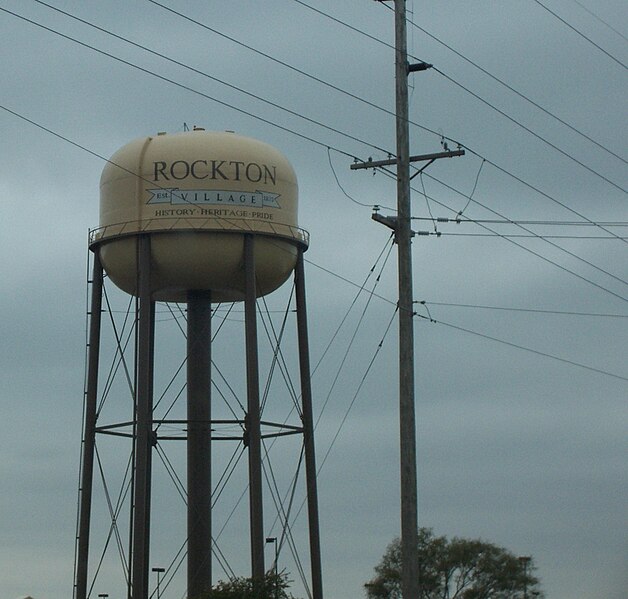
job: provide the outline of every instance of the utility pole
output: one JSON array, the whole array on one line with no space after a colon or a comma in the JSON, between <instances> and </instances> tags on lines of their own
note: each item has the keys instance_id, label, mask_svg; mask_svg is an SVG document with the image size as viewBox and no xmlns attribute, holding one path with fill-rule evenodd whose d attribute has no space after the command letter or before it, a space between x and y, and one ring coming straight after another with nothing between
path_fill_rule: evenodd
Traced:
<instances>
[{"instance_id":1,"label":"utility pole","mask_svg":"<svg viewBox=\"0 0 628 599\"><path fill-rule=\"evenodd\" d=\"M402 596L406 599L418 599L419 595L417 467L416 462L416 433L414 383L413 279L412 281L410 180L409 173L408 80L406 22L406 0L395 0L396 93L397 186L397 223L396 240L398 247L398 283L399 355L399 402L400 438L401 519L402 569Z\"/></svg>"},{"instance_id":2,"label":"utility pole","mask_svg":"<svg viewBox=\"0 0 628 599\"><path fill-rule=\"evenodd\" d=\"M410 157L409 140L408 78L410 73L428 69L432 66L424 62L409 65L407 55L406 12L406 0L394 0L395 11L396 85L396 159L375 162L371 161L351 165L352 169L374 168L387 165L397 165L397 217L383 217L375 212L373 219L393 229L398 249L398 308L399 330L399 399L400 447L401 533L402 565L401 579L403 599L418 599L419 594L417 478L414 363L413 292L411 243L413 234L411 224L410 163L417 161L429 161L425 168L436 159L464 154L462 150ZM382 2L391 0L376 0Z\"/></svg>"}]
</instances>

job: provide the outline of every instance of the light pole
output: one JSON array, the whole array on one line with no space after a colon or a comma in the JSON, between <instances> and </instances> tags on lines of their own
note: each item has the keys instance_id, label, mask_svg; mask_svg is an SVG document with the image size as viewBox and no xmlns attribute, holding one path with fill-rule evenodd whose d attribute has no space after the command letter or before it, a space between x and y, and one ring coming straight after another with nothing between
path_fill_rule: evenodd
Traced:
<instances>
[{"instance_id":1,"label":"light pole","mask_svg":"<svg viewBox=\"0 0 628 599\"><path fill-rule=\"evenodd\" d=\"M524 599L528 599L527 588L528 579L527 574L527 569L529 564L531 560L531 556L522 556L518 558L518 559L522 566L524 575Z\"/></svg>"},{"instance_id":2,"label":"light pole","mask_svg":"<svg viewBox=\"0 0 628 599\"><path fill-rule=\"evenodd\" d=\"M274 571L276 580L275 581L275 595L277 599L279 595L278 567L278 541L277 537L266 537L266 544L274 543L275 554L274 565Z\"/></svg>"},{"instance_id":3,"label":"light pole","mask_svg":"<svg viewBox=\"0 0 628 599\"><path fill-rule=\"evenodd\" d=\"M153 567L151 570L157 574L157 599L160 599L160 575L165 572L165 568L161 567Z\"/></svg>"}]
</instances>

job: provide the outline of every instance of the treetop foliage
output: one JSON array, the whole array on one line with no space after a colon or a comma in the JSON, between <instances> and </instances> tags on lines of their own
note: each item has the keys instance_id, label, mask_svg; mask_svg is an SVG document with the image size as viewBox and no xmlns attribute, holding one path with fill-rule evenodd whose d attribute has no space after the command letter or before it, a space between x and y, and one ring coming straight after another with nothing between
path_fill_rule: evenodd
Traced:
<instances>
[{"instance_id":1,"label":"treetop foliage","mask_svg":"<svg viewBox=\"0 0 628 599\"><path fill-rule=\"evenodd\" d=\"M543 595L539 588L539 580L531 574L535 568L531 559L525 564L517 557L506 549L478 539L435 537L430 529L420 528L419 533L419 565L420 599L542 599ZM397 538L388 547L381 561L375 568L376 576L364 585L369 599L402 599L401 588L401 542Z\"/></svg>"},{"instance_id":2,"label":"treetop foliage","mask_svg":"<svg viewBox=\"0 0 628 599\"><path fill-rule=\"evenodd\" d=\"M287 590L291 581L288 580L288 574L281 572L279 573L269 572L261 579L248 578L242 577L227 581L221 581L210 590L200 596L191 599L297 599L291 594Z\"/></svg>"}]
</instances>

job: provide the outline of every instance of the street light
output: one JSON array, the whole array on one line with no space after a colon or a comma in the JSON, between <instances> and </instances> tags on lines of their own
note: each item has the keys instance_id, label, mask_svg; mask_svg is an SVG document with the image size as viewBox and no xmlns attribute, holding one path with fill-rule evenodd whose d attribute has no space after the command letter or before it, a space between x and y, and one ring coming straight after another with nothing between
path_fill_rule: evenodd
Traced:
<instances>
[{"instance_id":1,"label":"street light","mask_svg":"<svg viewBox=\"0 0 628 599\"><path fill-rule=\"evenodd\" d=\"M279 591L278 568L278 542L277 537L266 537L266 544L274 543L275 555L274 565L275 581L275 595L277 599L279 596Z\"/></svg>"},{"instance_id":2,"label":"street light","mask_svg":"<svg viewBox=\"0 0 628 599\"><path fill-rule=\"evenodd\" d=\"M161 567L154 567L153 566L152 571L157 573L157 599L160 599L160 575L165 572L165 568Z\"/></svg>"},{"instance_id":3,"label":"street light","mask_svg":"<svg viewBox=\"0 0 628 599\"><path fill-rule=\"evenodd\" d=\"M528 579L527 574L527 569L529 564L531 560L531 556L521 556L517 558L521 564L523 568L524 578L524 599L528 599L527 588Z\"/></svg>"}]
</instances>

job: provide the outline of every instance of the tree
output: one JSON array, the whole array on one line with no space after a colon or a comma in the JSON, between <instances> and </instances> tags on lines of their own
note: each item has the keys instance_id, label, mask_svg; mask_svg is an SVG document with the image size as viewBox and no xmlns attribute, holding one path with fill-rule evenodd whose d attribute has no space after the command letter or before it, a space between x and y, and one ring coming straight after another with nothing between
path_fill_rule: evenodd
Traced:
<instances>
[{"instance_id":1,"label":"tree","mask_svg":"<svg viewBox=\"0 0 628 599\"><path fill-rule=\"evenodd\" d=\"M530 558L524 563L508 550L478 539L470 539L435 537L430 529L420 528L419 533L419 575L420 599L540 599L544 596L539 587L539 580L531 574L535 566ZM401 588L401 549L400 540L396 539L388 547L381 561L375 568L376 576L364 585L369 599L402 599Z\"/></svg>"},{"instance_id":2,"label":"tree","mask_svg":"<svg viewBox=\"0 0 628 599\"><path fill-rule=\"evenodd\" d=\"M246 578L242 577L233 579L229 581L221 581L210 590L195 599L297 599L291 594L287 592L290 582L286 573L279 573L269 572L262 579Z\"/></svg>"}]
</instances>

